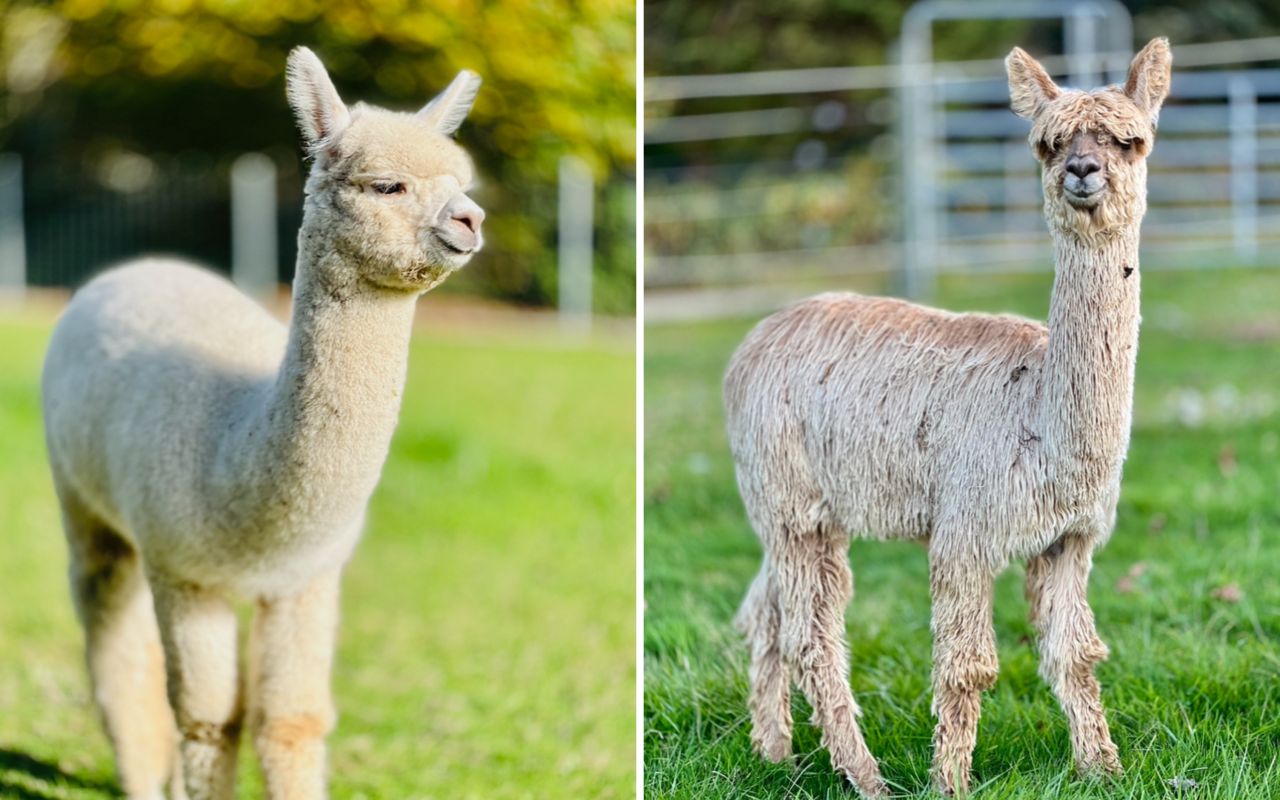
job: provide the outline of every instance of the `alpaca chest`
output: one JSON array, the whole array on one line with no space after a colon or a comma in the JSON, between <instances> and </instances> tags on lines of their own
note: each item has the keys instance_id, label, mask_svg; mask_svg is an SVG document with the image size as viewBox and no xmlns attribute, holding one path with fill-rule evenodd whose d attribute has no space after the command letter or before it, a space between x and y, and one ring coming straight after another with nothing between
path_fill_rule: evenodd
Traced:
<instances>
[{"instance_id":1,"label":"alpaca chest","mask_svg":"<svg viewBox=\"0 0 1280 800\"><path fill-rule=\"evenodd\" d=\"M280 523L230 528L209 528L198 532L187 530L177 536L158 531L149 531L140 537L144 555L152 569L163 571L169 578L205 585L220 585L243 596L257 596L290 591L305 585L319 574L338 568L348 560L358 541L363 524L363 513L333 524L296 527Z\"/></svg>"}]
</instances>

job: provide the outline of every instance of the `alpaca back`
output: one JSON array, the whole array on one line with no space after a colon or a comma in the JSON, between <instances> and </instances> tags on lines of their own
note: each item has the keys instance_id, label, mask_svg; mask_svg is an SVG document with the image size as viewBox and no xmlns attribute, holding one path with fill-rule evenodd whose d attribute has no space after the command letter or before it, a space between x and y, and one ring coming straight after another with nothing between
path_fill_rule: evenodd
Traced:
<instances>
[{"instance_id":1,"label":"alpaca back","mask_svg":"<svg viewBox=\"0 0 1280 800\"><path fill-rule=\"evenodd\" d=\"M1041 324L1007 315L954 314L891 299L828 293L797 304L761 322L734 354L724 382L729 435L743 495L750 513L794 516L773 523L805 529L827 521L855 534L879 538L922 538L934 534L962 513L983 518L995 558L1004 559L1026 527L1041 528L1042 521L1028 518L1026 505L1044 504L1045 460L1037 434L1036 412L1047 333Z\"/></svg>"},{"instance_id":2,"label":"alpaca back","mask_svg":"<svg viewBox=\"0 0 1280 800\"><path fill-rule=\"evenodd\" d=\"M286 345L286 329L221 277L181 262L150 258L108 271L78 291L59 320L46 357L42 379L42 398L50 458L56 478L125 537L149 549L162 538L182 557L183 544L214 524L216 499L202 489L223 431L242 410L259 401L275 380Z\"/></svg>"}]
</instances>

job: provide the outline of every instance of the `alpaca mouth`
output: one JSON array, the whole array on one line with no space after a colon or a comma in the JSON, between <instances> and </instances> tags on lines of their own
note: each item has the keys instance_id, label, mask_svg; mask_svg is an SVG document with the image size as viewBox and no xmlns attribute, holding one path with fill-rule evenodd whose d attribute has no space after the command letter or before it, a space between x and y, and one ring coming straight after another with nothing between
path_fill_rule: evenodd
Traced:
<instances>
[{"instance_id":1,"label":"alpaca mouth","mask_svg":"<svg viewBox=\"0 0 1280 800\"><path fill-rule=\"evenodd\" d=\"M1105 186L1090 191L1082 189L1076 190L1063 186L1063 194L1068 203L1074 207L1081 209L1091 209L1097 206L1105 193Z\"/></svg>"},{"instance_id":2,"label":"alpaca mouth","mask_svg":"<svg viewBox=\"0 0 1280 800\"><path fill-rule=\"evenodd\" d=\"M431 238L447 252L455 255L464 256L472 255L479 247L467 247L453 241L437 233L433 233Z\"/></svg>"}]
</instances>

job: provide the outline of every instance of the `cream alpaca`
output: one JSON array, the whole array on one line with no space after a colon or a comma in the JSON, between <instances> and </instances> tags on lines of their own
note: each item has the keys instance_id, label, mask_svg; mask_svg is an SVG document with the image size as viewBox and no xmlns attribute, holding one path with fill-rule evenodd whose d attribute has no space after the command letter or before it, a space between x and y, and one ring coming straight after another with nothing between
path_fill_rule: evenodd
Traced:
<instances>
[{"instance_id":1,"label":"cream alpaca","mask_svg":"<svg viewBox=\"0 0 1280 800\"><path fill-rule=\"evenodd\" d=\"M70 548L72 593L84 627L93 688L116 752L121 782L130 799L157 798L168 780L171 797L220 800L234 796L235 762L245 706L270 798L323 798L325 737L335 721L328 683L337 622L339 573L355 545L397 421L416 298L458 268L481 246L482 210L463 193L473 180L469 158L450 138L471 108L481 80L466 71L418 114L399 114L360 104L346 108L315 55L301 47L288 58L288 93L314 161L306 189L291 326L287 330L224 280L180 262L145 260L107 272L76 293L53 334L43 373L43 403L50 460ZM246 688L238 677L236 619L227 598L234 593L256 600Z\"/></svg>"},{"instance_id":2,"label":"cream alpaca","mask_svg":"<svg viewBox=\"0 0 1280 800\"><path fill-rule=\"evenodd\" d=\"M1145 209L1146 157L1169 82L1170 56L1166 40L1157 39L1136 57L1125 87L1062 92L1027 53L1015 48L1007 60L1014 112L1034 121L1030 142L1043 167L1045 210L1055 243L1056 271L1048 326L1010 316L958 315L893 300L832 293L804 301L761 322L735 353L724 381L728 429L742 497L766 553L736 620L752 649L750 702L755 749L774 762L791 752L790 681L794 680L811 702L834 766L870 798L884 795L886 786L856 724L860 711L850 691L843 612L853 593L847 550L849 535L928 542L934 635L934 782L943 793L967 792L981 693L995 682L998 667L992 622L992 581L1011 559L1028 558L1026 591L1039 634L1040 670L1065 710L1078 769L1115 773L1121 768L1107 726L1092 665L1107 656L1085 596L1093 553L1111 533L1128 442L1139 318L1138 228Z\"/></svg>"}]
</instances>

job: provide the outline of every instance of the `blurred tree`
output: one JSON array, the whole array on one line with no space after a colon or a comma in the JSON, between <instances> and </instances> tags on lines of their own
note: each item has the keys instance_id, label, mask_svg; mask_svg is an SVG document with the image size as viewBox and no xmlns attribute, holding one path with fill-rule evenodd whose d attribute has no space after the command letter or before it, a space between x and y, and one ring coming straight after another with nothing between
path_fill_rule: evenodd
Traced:
<instances>
[{"instance_id":1,"label":"blurred tree","mask_svg":"<svg viewBox=\"0 0 1280 800\"><path fill-rule=\"evenodd\" d=\"M893 60L889 51L898 36L903 16L912 3L893 0L765 0L714 6L693 0L651 0L646 3L645 64L649 75L710 74L778 69L885 64ZM937 36L935 52L942 58L984 57L992 39L992 22L986 21L978 24L960 24L945 37Z\"/></svg>"},{"instance_id":2,"label":"blurred tree","mask_svg":"<svg viewBox=\"0 0 1280 800\"><path fill-rule=\"evenodd\" d=\"M283 92L283 71L288 50L303 43L317 51L344 97L409 110L426 102L463 67L481 73L486 83L459 138L479 163L483 187L478 196L490 212L490 252L462 274L462 284L510 299L543 304L555 298L555 182L559 157L572 152L590 163L600 184L635 179L635 5L629 0L499 0L57 0L45 3L0 4L0 148L17 150L42 163L56 160L85 163L110 150L172 155L197 148L220 158L250 150L279 151L281 143L297 140ZM597 282L614 313L634 310L634 258L597 259Z\"/></svg>"},{"instance_id":3,"label":"blurred tree","mask_svg":"<svg viewBox=\"0 0 1280 800\"><path fill-rule=\"evenodd\" d=\"M885 64L893 60L890 48L898 37L905 12L914 3L901 0L750 0L722 5L690 0L645 0L645 64L647 75L709 74L816 67ZM1168 36L1173 44L1250 38L1280 34L1280 4L1255 0L1121 0L1134 16L1136 45L1156 36ZM935 57L941 61L996 57L1016 43L1033 50L1060 47L1060 26L1017 20L993 24L989 21L941 23L935 37Z\"/></svg>"}]
</instances>

